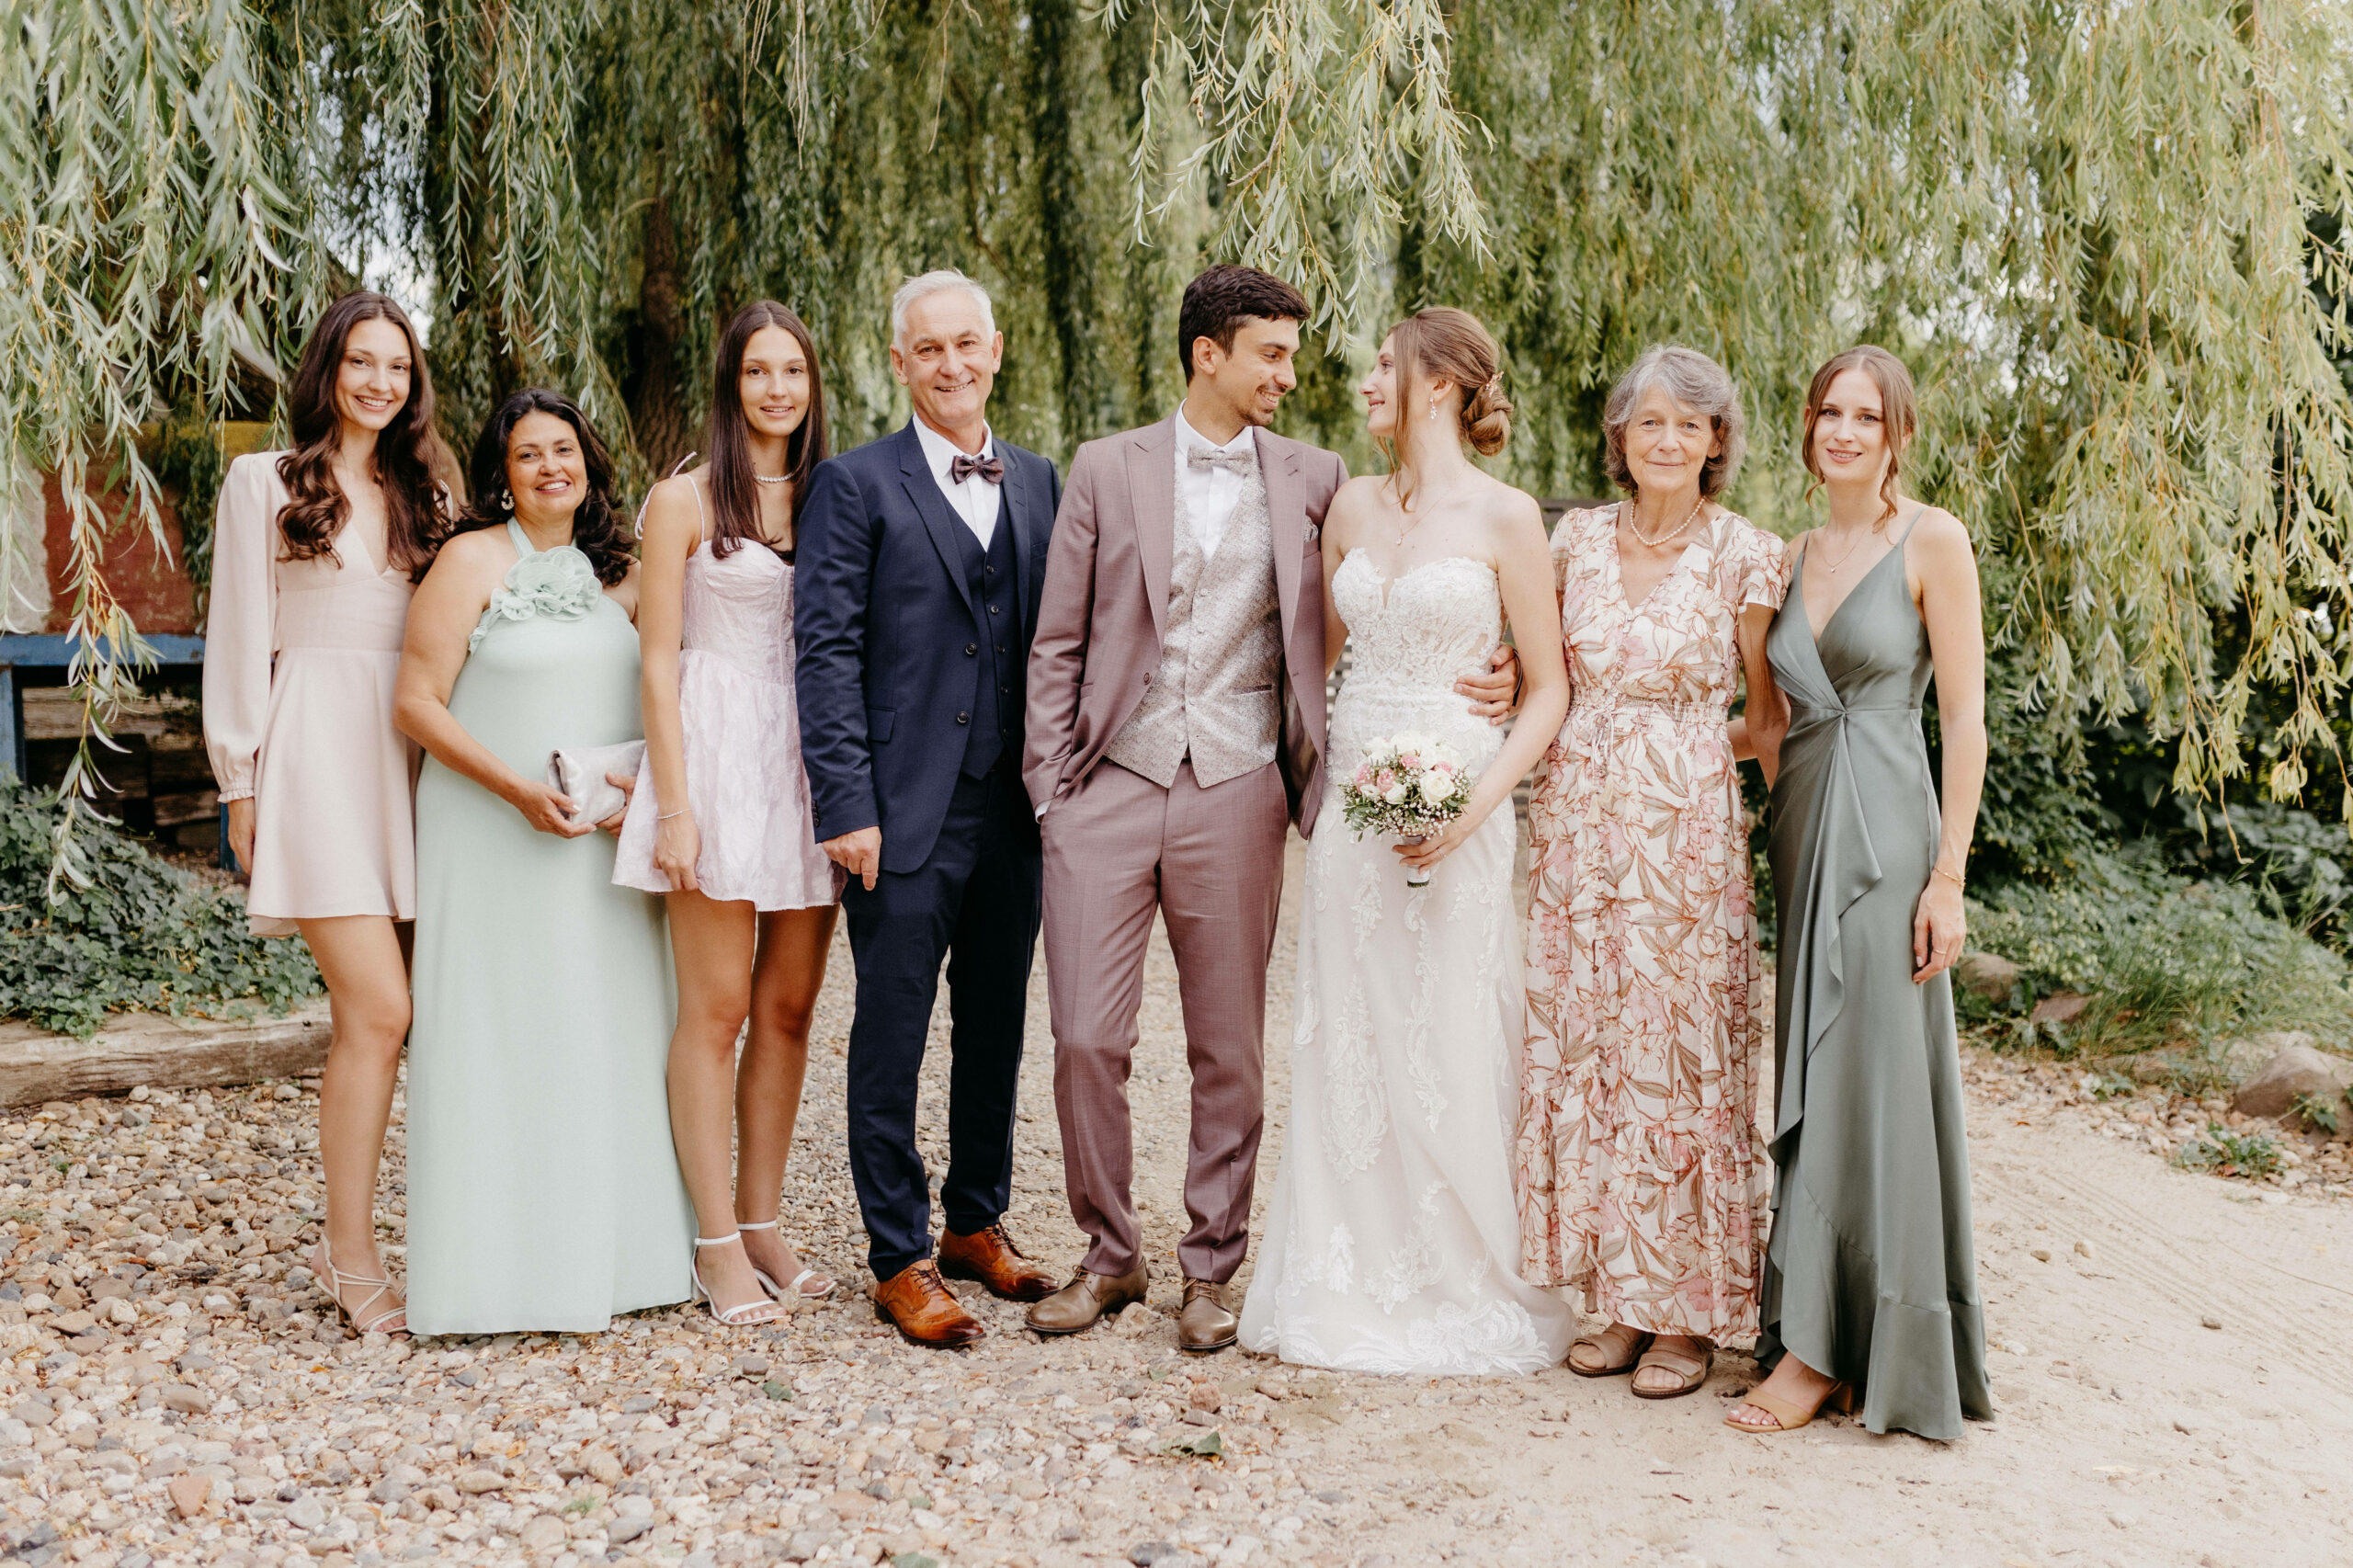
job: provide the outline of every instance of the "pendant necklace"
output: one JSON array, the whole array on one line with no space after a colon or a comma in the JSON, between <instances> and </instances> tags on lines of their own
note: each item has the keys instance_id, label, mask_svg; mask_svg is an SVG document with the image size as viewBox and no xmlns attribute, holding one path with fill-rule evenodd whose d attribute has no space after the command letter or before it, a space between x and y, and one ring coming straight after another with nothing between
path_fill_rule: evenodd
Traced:
<instances>
[{"instance_id":1,"label":"pendant necklace","mask_svg":"<svg viewBox=\"0 0 2353 1568\"><path fill-rule=\"evenodd\" d=\"M1843 566L1859 550L1863 540L1859 538L1849 544L1846 551L1834 560L1827 557L1826 549L1823 552L1825 558L1824 563L1829 573L1834 575L1837 574ZM1875 528L1868 532L1876 532Z\"/></svg>"}]
</instances>

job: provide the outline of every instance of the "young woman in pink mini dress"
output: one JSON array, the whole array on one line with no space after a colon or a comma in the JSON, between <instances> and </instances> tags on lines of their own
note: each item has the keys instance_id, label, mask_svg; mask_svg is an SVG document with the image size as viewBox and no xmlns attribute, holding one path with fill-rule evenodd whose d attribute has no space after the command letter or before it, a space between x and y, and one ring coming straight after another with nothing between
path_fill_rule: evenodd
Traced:
<instances>
[{"instance_id":1,"label":"young woman in pink mini dress","mask_svg":"<svg viewBox=\"0 0 2353 1568\"><path fill-rule=\"evenodd\" d=\"M841 875L816 846L800 751L792 629L793 528L809 473L827 455L821 378L808 329L783 305L761 301L740 311L723 334L716 358L709 463L657 484L644 507L640 615L646 755L620 840L615 882L666 895L679 1002L667 1073L674 1140L698 1219L697 1263L722 1323L762 1323L783 1314L773 1296L823 1297L835 1283L804 1266L776 1229L781 1187L805 1074L809 1026L834 926ZM750 1022L740 1062L734 1047Z\"/></svg>"},{"instance_id":2,"label":"young woman in pink mini dress","mask_svg":"<svg viewBox=\"0 0 2353 1568\"><path fill-rule=\"evenodd\" d=\"M377 1255L373 1196L411 1010L407 952L415 903L413 800L419 754L392 723L392 690L410 600L412 567L428 559L456 469L435 430L433 390L411 325L398 304L382 295L360 290L335 300L313 328L287 395L291 449L242 455L230 465L217 512L202 705L207 744L235 858L248 874L247 919L256 936L304 937L329 991L334 1036L320 1088L320 1139L327 1200L323 1236L310 1265L335 1303L363 1331L406 1332L405 1311Z\"/></svg>"}]
</instances>

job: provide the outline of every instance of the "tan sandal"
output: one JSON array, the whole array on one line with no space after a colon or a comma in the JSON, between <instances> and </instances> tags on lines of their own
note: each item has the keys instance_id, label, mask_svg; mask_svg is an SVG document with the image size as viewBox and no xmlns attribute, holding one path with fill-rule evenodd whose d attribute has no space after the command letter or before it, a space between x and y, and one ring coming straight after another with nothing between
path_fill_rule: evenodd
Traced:
<instances>
[{"instance_id":1,"label":"tan sandal","mask_svg":"<svg viewBox=\"0 0 2353 1568\"><path fill-rule=\"evenodd\" d=\"M1622 1324L1613 1324L1599 1335L1578 1336L1570 1346L1566 1365L1573 1373L1592 1379L1631 1373L1654 1336ZM1579 1361L1579 1351L1593 1350L1598 1358L1591 1362Z\"/></svg>"},{"instance_id":2,"label":"tan sandal","mask_svg":"<svg viewBox=\"0 0 2353 1568\"><path fill-rule=\"evenodd\" d=\"M1636 1397L1648 1400L1676 1399L1698 1392L1705 1383L1712 1369L1712 1348L1702 1348L1695 1358L1682 1351L1652 1347L1637 1361L1631 1391ZM1672 1384L1644 1387L1641 1375L1645 1370L1660 1370L1679 1381Z\"/></svg>"},{"instance_id":3,"label":"tan sandal","mask_svg":"<svg viewBox=\"0 0 2353 1568\"><path fill-rule=\"evenodd\" d=\"M1723 1423L1733 1429L1756 1436L1773 1436L1795 1431L1810 1424L1823 1410L1849 1415L1857 1404L1853 1386L1842 1381L1834 1385L1813 1409L1807 1409L1758 1391L1751 1390L1725 1418ZM1771 1416L1776 1424L1768 1427L1735 1420L1741 1408L1754 1407Z\"/></svg>"}]
</instances>

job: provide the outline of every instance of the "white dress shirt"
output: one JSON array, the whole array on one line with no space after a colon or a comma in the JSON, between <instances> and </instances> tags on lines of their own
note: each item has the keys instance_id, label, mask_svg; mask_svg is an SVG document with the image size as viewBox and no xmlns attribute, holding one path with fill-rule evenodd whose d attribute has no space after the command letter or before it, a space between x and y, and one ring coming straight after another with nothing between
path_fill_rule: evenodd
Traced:
<instances>
[{"instance_id":1,"label":"white dress shirt","mask_svg":"<svg viewBox=\"0 0 2353 1568\"><path fill-rule=\"evenodd\" d=\"M1245 483L1245 475L1222 467L1194 467L1186 455L1193 448L1222 452L1255 452L1255 429L1247 425L1230 441L1222 446L1198 432L1186 418L1180 407L1175 417L1175 451L1176 483L1197 543L1205 560L1213 554L1242 496Z\"/></svg>"},{"instance_id":2,"label":"white dress shirt","mask_svg":"<svg viewBox=\"0 0 2353 1568\"><path fill-rule=\"evenodd\" d=\"M986 550L992 540L1001 505L1001 486L972 474L960 483L951 478L950 470L954 459L964 454L949 437L939 434L917 416L913 422L927 464L949 504ZM1003 456L995 453L993 434L985 426L983 449L973 456Z\"/></svg>"}]
</instances>

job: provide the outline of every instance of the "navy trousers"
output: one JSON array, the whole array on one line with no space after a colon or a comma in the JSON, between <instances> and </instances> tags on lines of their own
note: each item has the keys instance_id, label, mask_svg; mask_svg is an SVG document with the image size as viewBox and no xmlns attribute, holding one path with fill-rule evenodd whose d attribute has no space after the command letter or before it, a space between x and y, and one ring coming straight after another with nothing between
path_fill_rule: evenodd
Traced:
<instances>
[{"instance_id":1,"label":"navy trousers","mask_svg":"<svg viewBox=\"0 0 2353 1568\"><path fill-rule=\"evenodd\" d=\"M884 1281L932 1253L927 1176L915 1140L918 1082L943 957L947 965L950 1013L949 1163L939 1194L948 1229L967 1235L999 1221L1009 1201L1016 1095L1022 1051L1027 987L1041 918L1041 855L1035 820L1016 768L1004 762L983 779L959 777L936 847L920 869L881 873L871 892L853 877L844 898L857 977L856 1005L847 1053L847 1114L852 1174L870 1240L870 1267Z\"/></svg>"}]
</instances>

